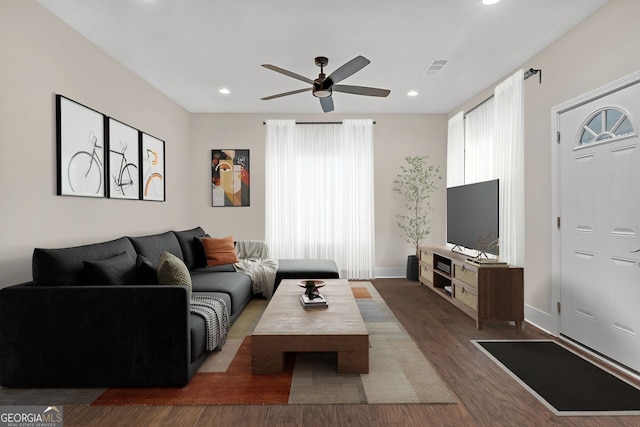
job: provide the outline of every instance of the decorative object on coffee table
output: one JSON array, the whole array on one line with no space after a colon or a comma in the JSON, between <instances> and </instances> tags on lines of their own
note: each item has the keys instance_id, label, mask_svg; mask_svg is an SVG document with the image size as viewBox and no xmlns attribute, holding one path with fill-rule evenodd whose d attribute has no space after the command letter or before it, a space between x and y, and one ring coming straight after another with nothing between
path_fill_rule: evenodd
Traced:
<instances>
[{"instance_id":1,"label":"decorative object on coffee table","mask_svg":"<svg viewBox=\"0 0 640 427\"><path fill-rule=\"evenodd\" d=\"M326 282L319 280L302 280L298 282L298 286L302 287L306 289L305 293L310 300L312 300L320 295L318 289L325 286Z\"/></svg>"},{"instance_id":2,"label":"decorative object on coffee table","mask_svg":"<svg viewBox=\"0 0 640 427\"><path fill-rule=\"evenodd\" d=\"M318 280L302 280L297 283L299 287L305 288L305 292L300 298L301 303L304 308L325 308L329 306L324 296L320 294L318 289L325 286L326 282Z\"/></svg>"},{"instance_id":3,"label":"decorative object on coffee table","mask_svg":"<svg viewBox=\"0 0 640 427\"><path fill-rule=\"evenodd\" d=\"M306 294L300 295L300 302L304 309L309 309L326 308L329 306L327 301L322 294L315 294L312 299Z\"/></svg>"},{"instance_id":4,"label":"decorative object on coffee table","mask_svg":"<svg viewBox=\"0 0 640 427\"><path fill-rule=\"evenodd\" d=\"M429 156L405 156L406 165L399 166L401 171L394 182L395 186L394 191L403 196L406 214L395 215L404 240L414 246L416 254L408 256L407 267L407 279L418 282L418 257L420 243L430 232L431 221L428 216L432 209L429 198L432 192L437 189L436 182L442 179L441 166L428 165Z\"/></svg>"}]
</instances>

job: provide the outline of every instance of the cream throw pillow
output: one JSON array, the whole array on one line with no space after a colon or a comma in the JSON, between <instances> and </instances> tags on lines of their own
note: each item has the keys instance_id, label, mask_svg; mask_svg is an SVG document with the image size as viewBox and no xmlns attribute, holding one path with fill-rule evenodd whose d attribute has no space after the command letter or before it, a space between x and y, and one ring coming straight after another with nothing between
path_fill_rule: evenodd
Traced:
<instances>
[{"instance_id":1,"label":"cream throw pillow","mask_svg":"<svg viewBox=\"0 0 640 427\"><path fill-rule=\"evenodd\" d=\"M191 277L188 269L185 264L181 259L170 253L165 251L161 256L157 273L158 283L165 285L173 285L186 286L188 289L188 296L191 297L192 285Z\"/></svg>"}]
</instances>

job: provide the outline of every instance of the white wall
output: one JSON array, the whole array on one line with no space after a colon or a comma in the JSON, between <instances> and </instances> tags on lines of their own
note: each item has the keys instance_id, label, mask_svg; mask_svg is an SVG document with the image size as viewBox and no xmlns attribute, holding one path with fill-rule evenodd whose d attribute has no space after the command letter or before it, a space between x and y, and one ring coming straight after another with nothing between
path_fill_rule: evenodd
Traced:
<instances>
[{"instance_id":1,"label":"white wall","mask_svg":"<svg viewBox=\"0 0 640 427\"><path fill-rule=\"evenodd\" d=\"M195 114L191 117L191 223L202 225L210 234L221 237L229 234L238 239L264 239L265 230L264 223L264 181L265 175L264 152L265 129L263 122L268 119L293 119L299 121L338 121L351 118L370 118L377 122L374 127L376 247L376 266L378 276L405 275L406 256L414 253L413 248L401 239L395 217L400 211L398 206L402 201L393 190L393 182L406 156L428 154L433 164L445 165L446 161L446 121L444 115L402 115L384 114L362 115L352 114L346 115L330 114ZM251 207L211 207L210 182L210 161L212 149L232 149L250 149L251 173ZM433 232L424 243L443 245L445 241L445 179L434 197Z\"/></svg>"},{"instance_id":2,"label":"white wall","mask_svg":"<svg viewBox=\"0 0 640 427\"><path fill-rule=\"evenodd\" d=\"M537 76L525 81L525 183L526 227L525 296L528 318L548 329L553 329L550 313L556 302L551 300L551 232L556 219L551 217L551 152L553 145L551 131L551 107L639 70L640 66L640 57L637 53L637 42L640 38L640 28L637 24L637 18L640 14L640 3L636 0L613 0L605 6L534 57L522 64L522 68L540 68L544 71L542 85L538 84ZM493 86L450 112L449 117L461 110L468 110L493 91Z\"/></svg>"},{"instance_id":3,"label":"white wall","mask_svg":"<svg viewBox=\"0 0 640 427\"><path fill-rule=\"evenodd\" d=\"M0 288L31 279L31 255L34 247L56 247L100 241L128 234L143 234L188 226L189 192L190 177L188 173L189 116L187 112L112 59L33 1L1 0L0 5L0 178ZM61 94L164 140L166 144L166 176L167 180L166 203L56 196L55 94Z\"/></svg>"},{"instance_id":4,"label":"white wall","mask_svg":"<svg viewBox=\"0 0 640 427\"><path fill-rule=\"evenodd\" d=\"M239 239L264 239L264 119L289 118L305 121L337 120L366 117L377 121L374 131L375 142L377 266L380 275L403 275L407 256L414 250L401 239L395 220L400 200L393 190L393 181L405 156L429 154L435 165L446 162L446 121L444 115L387 115L289 114L275 115L253 114L190 114L133 74L33 1L1 0L0 5L0 125L0 143L3 149L0 158L0 220L0 287L31 280L31 255L34 247L61 247L95 242L127 235L137 235L201 225L212 235L232 234ZM61 94L166 141L166 203L56 196L55 94ZM247 148L251 150L251 206L244 208L212 208L210 197L210 150L215 148ZM444 184L434 198L434 229L426 244L444 244Z\"/></svg>"}]
</instances>

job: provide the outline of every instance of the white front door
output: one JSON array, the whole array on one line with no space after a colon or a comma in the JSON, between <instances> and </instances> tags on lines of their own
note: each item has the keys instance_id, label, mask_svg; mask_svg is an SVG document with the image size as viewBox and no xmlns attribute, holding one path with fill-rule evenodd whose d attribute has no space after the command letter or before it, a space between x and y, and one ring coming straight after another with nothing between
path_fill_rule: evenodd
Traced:
<instances>
[{"instance_id":1,"label":"white front door","mask_svg":"<svg viewBox=\"0 0 640 427\"><path fill-rule=\"evenodd\" d=\"M562 112L559 123L560 135L559 177L560 181L560 254L561 300L560 333L635 370L640 371L640 154L637 122L640 118L640 82Z\"/></svg>"}]
</instances>

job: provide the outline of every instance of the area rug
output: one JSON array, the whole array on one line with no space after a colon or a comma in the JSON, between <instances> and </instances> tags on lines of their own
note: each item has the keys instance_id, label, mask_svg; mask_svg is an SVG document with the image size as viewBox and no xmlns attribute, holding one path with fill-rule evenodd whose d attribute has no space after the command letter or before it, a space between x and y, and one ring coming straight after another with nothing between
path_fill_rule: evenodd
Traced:
<instances>
[{"instance_id":1,"label":"area rug","mask_svg":"<svg viewBox=\"0 0 640 427\"><path fill-rule=\"evenodd\" d=\"M612 373L600 367L556 342L549 340L533 340L517 341L473 341L477 346L517 380L553 412L557 415L597 415L601 416L622 415L640 415L640 390Z\"/></svg>"},{"instance_id":2,"label":"area rug","mask_svg":"<svg viewBox=\"0 0 640 427\"><path fill-rule=\"evenodd\" d=\"M180 388L126 389L108 389L91 404L96 405L201 405L224 404L357 404L392 403L456 403L455 398L396 318L370 282L350 282L355 297L369 333L370 345L370 374L338 374L335 353L288 353L284 373L276 375L252 375L251 370L251 333L266 305L266 301L253 300L232 327L224 349L211 354L187 386Z\"/></svg>"}]
</instances>

